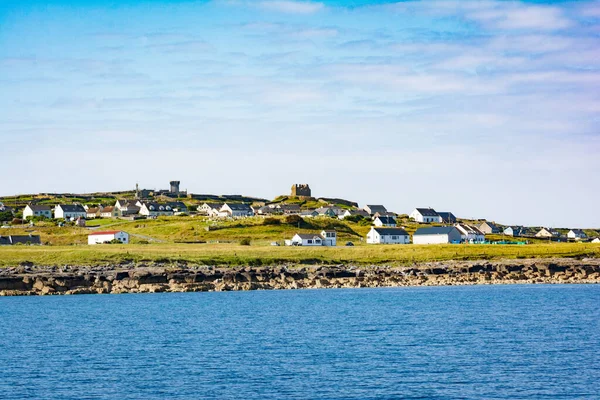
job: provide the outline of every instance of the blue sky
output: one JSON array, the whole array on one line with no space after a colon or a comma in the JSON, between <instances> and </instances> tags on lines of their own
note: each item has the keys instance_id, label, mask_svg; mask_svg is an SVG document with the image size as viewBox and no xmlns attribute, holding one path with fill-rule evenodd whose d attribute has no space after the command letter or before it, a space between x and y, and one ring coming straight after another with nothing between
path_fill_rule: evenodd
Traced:
<instances>
[{"instance_id":1,"label":"blue sky","mask_svg":"<svg viewBox=\"0 0 600 400\"><path fill-rule=\"evenodd\" d=\"M267 0L165 1L82 1L2 1L0 17L0 156L6 172L0 182L0 194L131 189L137 181L144 188L166 188L170 179L182 180L182 186L196 193L241 194L270 197L285 193L293 183L310 183L316 196L337 196L364 203L382 203L397 212L407 213L417 206L429 206L464 217L485 218L508 224L518 223L564 227L600 227L600 213L595 205L600 197L600 1L525 1L342 1L304 2Z\"/></svg>"}]
</instances>

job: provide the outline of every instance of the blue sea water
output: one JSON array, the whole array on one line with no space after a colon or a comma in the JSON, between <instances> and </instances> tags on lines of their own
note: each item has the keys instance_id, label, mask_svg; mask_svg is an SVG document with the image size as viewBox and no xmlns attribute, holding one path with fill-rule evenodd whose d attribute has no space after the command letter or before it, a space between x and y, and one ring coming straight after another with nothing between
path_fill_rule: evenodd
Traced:
<instances>
[{"instance_id":1,"label":"blue sea water","mask_svg":"<svg viewBox=\"0 0 600 400\"><path fill-rule=\"evenodd\" d=\"M198 399L202 398L289 399L600 399L600 286L584 285L493 286L205 293L106 295L0 298L0 399Z\"/></svg>"}]
</instances>

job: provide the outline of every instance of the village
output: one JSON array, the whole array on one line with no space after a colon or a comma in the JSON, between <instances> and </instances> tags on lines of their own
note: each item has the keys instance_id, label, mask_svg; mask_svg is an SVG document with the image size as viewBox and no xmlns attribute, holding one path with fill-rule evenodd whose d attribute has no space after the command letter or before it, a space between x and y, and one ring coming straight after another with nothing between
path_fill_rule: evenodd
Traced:
<instances>
[{"instance_id":1,"label":"village","mask_svg":"<svg viewBox=\"0 0 600 400\"><path fill-rule=\"evenodd\" d=\"M600 232L594 229L535 227L504 225L483 219L469 220L458 218L450 211L438 211L429 207L417 207L405 214L390 211L383 204L367 204L361 207L357 203L341 199L313 197L309 184L294 184L289 194L270 200L235 195L223 196L190 194L180 189L180 181L171 181L168 190L141 189L136 185L135 191L94 195L61 195L41 194L37 196L5 198L0 203L0 221L4 230L0 235L0 245L40 245L45 243L39 234L32 233L39 224L51 221L58 227L79 227L87 230L87 245L111 243L128 245L131 239L129 231L119 229L109 230L102 228L118 222L153 220L166 221L171 218L188 217L208 221L207 231L224 221L240 221L246 219L262 219L263 224L279 224L281 219L290 225L313 226L306 221L321 221L323 229L307 232L305 228L286 238L268 242L272 246L332 247L332 246L434 244L526 244L532 241L566 242L570 241L600 243ZM361 235L355 233L351 240L340 240L336 227L331 221L352 223L369 230ZM25 229L26 235L10 234L11 227ZM94 221L104 221L98 226Z\"/></svg>"}]
</instances>

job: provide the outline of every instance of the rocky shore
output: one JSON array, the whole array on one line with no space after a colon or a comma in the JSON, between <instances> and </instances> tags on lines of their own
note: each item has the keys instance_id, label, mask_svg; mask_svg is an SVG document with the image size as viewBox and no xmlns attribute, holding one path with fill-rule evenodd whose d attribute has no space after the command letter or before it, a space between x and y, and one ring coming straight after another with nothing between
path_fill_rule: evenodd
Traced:
<instances>
[{"instance_id":1,"label":"rocky shore","mask_svg":"<svg viewBox=\"0 0 600 400\"><path fill-rule=\"evenodd\" d=\"M425 263L408 267L370 266L323 266L221 267L178 265L135 265L131 264L111 266L37 266L26 264L0 270L0 296L38 295L179 292L320 288L343 288L499 284L515 284L600 283L600 259L532 259L528 260L511 260L463 262L454 261Z\"/></svg>"}]
</instances>

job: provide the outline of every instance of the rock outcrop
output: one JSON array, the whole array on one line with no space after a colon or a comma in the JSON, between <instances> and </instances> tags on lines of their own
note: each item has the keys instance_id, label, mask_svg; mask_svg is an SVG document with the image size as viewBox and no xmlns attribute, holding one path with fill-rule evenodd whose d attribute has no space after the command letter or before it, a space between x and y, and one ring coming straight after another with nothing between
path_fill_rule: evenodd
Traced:
<instances>
[{"instance_id":1,"label":"rock outcrop","mask_svg":"<svg viewBox=\"0 0 600 400\"><path fill-rule=\"evenodd\" d=\"M100 266L35 266L28 264L0 269L0 296L23 295L99 294L254 290L317 288L343 288L456 285L538 283L600 283L600 259L532 259L471 262L450 261L425 263L408 267L376 266L347 266L343 265L307 267L290 266L256 267L221 267L178 265L136 265L132 264Z\"/></svg>"}]
</instances>

